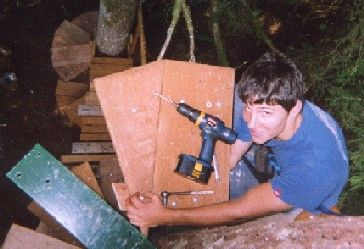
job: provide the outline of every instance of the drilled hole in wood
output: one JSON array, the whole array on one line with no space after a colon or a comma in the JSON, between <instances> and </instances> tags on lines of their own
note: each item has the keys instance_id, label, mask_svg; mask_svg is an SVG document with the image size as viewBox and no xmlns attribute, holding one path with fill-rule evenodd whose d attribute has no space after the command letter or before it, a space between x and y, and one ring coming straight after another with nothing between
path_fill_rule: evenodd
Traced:
<instances>
[{"instance_id":1,"label":"drilled hole in wood","mask_svg":"<svg viewBox=\"0 0 364 249\"><path fill-rule=\"evenodd\" d=\"M51 183L50 182L50 179L46 179L45 182L47 184Z\"/></svg>"},{"instance_id":2,"label":"drilled hole in wood","mask_svg":"<svg viewBox=\"0 0 364 249\"><path fill-rule=\"evenodd\" d=\"M22 173L18 172L16 175L17 178L20 178L22 175Z\"/></svg>"}]
</instances>

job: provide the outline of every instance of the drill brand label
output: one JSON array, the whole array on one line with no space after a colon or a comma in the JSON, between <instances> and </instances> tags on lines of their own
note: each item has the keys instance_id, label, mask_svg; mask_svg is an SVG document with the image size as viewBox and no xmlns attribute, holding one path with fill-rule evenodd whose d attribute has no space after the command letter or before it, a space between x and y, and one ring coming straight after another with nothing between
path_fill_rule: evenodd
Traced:
<instances>
[{"instance_id":1,"label":"drill brand label","mask_svg":"<svg viewBox=\"0 0 364 249\"><path fill-rule=\"evenodd\" d=\"M205 116L205 113L203 112L202 111L199 117L198 117L195 123L196 126L198 127L202 121Z\"/></svg>"},{"instance_id":2,"label":"drill brand label","mask_svg":"<svg viewBox=\"0 0 364 249\"><path fill-rule=\"evenodd\" d=\"M196 178L200 178L202 171L202 164L197 162L196 163L191 175L192 175L192 177Z\"/></svg>"}]
</instances>

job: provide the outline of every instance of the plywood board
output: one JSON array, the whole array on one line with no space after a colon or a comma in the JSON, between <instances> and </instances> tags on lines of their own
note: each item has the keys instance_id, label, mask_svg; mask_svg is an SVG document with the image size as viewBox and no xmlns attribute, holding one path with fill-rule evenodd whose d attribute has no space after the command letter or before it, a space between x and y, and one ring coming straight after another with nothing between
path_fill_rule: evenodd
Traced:
<instances>
[{"instance_id":1,"label":"plywood board","mask_svg":"<svg viewBox=\"0 0 364 249\"><path fill-rule=\"evenodd\" d=\"M23 227L15 224L13 224L10 230L7 235L4 243L1 248L4 249L42 249L46 248L61 249L77 249L81 248L61 241L43 234L37 232L28 228Z\"/></svg>"},{"instance_id":2,"label":"plywood board","mask_svg":"<svg viewBox=\"0 0 364 249\"><path fill-rule=\"evenodd\" d=\"M118 207L119 210L125 211L126 209L126 202L129 197L130 197L128 187L126 183L112 183L112 187L114 194L115 194Z\"/></svg>"},{"instance_id":3,"label":"plywood board","mask_svg":"<svg viewBox=\"0 0 364 249\"><path fill-rule=\"evenodd\" d=\"M186 118L177 113L174 107L154 96L153 92L160 92L176 101L182 100L196 108L216 116L225 121L226 125L231 127L234 77L234 70L230 68L216 67L187 62L182 62L164 60L153 62L141 67L115 74L95 80L96 90L119 161L124 173L125 180L130 193L152 191L158 195L162 191L212 190L215 194L203 196L171 196L171 202L174 201L178 207L190 207L228 200L229 154L229 145L218 142L216 148L216 153L220 170L221 183L216 183L213 175L207 186L179 176L173 172L177 164L178 155L182 153L198 156L202 140L200 136L200 130ZM154 175L153 180L149 179Z\"/></svg>"},{"instance_id":4,"label":"plywood board","mask_svg":"<svg viewBox=\"0 0 364 249\"><path fill-rule=\"evenodd\" d=\"M197 157L199 156L202 140L200 135L201 131L197 126L181 115L168 102L162 101L160 108L157 146L155 164L155 169L153 177L153 192L158 193L165 191L171 192L186 191L212 190L214 195L187 195L183 196L171 195L169 198L169 204L173 203L175 207L185 207L198 206L228 200L229 172L228 162L230 151L229 146L217 140L215 152L219 168L220 178L220 182L217 182L213 173L207 185L198 183L174 173L178 160L179 154L188 154ZM196 109L217 117L224 121L227 127L231 127L232 121L233 88L234 84L234 72L233 68L211 66L207 65L185 62L167 61L164 66L163 85L163 89L162 94L171 98L176 102L184 102Z\"/></svg>"},{"instance_id":5,"label":"plywood board","mask_svg":"<svg viewBox=\"0 0 364 249\"><path fill-rule=\"evenodd\" d=\"M158 121L159 106L160 100L152 94L161 91L162 83L163 62L154 62L141 67L137 67L123 72L110 75L109 76L94 80L98 97L102 108L117 156L130 192L133 193L138 191L145 192L152 190L152 175L154 170L154 166Z\"/></svg>"}]
</instances>

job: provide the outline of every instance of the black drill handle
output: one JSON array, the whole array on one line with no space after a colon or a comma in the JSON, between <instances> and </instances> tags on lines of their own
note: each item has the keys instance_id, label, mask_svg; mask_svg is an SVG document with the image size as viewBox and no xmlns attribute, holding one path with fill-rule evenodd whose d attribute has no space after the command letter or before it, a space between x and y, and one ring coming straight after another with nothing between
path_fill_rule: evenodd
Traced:
<instances>
[{"instance_id":1,"label":"black drill handle","mask_svg":"<svg viewBox=\"0 0 364 249\"><path fill-rule=\"evenodd\" d=\"M201 135L203 139L202 142L202 144L200 153L199 158L209 164L211 164L213 160L214 151L217 138L213 134L209 133L205 133L203 131Z\"/></svg>"}]
</instances>

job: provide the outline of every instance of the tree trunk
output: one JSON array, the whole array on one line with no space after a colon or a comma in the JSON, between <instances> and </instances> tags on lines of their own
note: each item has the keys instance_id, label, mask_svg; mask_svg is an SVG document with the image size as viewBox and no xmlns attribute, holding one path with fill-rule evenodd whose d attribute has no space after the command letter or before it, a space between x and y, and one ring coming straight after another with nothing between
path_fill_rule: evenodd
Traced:
<instances>
[{"instance_id":1,"label":"tree trunk","mask_svg":"<svg viewBox=\"0 0 364 249\"><path fill-rule=\"evenodd\" d=\"M278 214L237 225L185 230L182 232L173 232L159 233L151 236L152 242L159 248L202 248L200 249L209 248L265 248L269 249L304 248L320 249L347 248L357 249L363 248L364 242L364 238L362 235L364 227L364 216L357 217L351 216L320 218L314 218L308 221L292 221L289 214Z\"/></svg>"},{"instance_id":2,"label":"tree trunk","mask_svg":"<svg viewBox=\"0 0 364 249\"><path fill-rule=\"evenodd\" d=\"M223 66L229 66L229 63L227 58L225 49L223 41L221 37L219 24L218 15L218 0L213 0L211 1L212 9L212 17L213 15L212 22L212 29L214 41L217 53L218 60L220 65Z\"/></svg>"},{"instance_id":3,"label":"tree trunk","mask_svg":"<svg viewBox=\"0 0 364 249\"><path fill-rule=\"evenodd\" d=\"M136 11L139 1L135 0L100 0L100 5L96 36L96 44L98 51L109 56L116 56L121 54L125 49L128 42L129 35L134 22Z\"/></svg>"}]
</instances>

